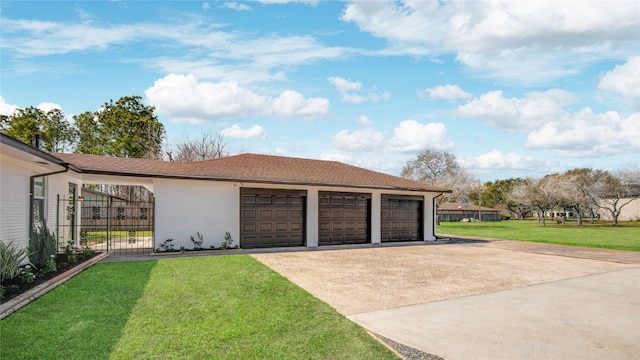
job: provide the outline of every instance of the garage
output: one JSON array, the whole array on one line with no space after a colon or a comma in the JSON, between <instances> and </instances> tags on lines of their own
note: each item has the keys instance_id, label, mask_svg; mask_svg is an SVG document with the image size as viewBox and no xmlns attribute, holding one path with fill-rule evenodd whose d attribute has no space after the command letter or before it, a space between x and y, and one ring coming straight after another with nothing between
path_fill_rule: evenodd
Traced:
<instances>
[{"instance_id":1,"label":"garage","mask_svg":"<svg viewBox=\"0 0 640 360\"><path fill-rule=\"evenodd\" d=\"M334 192L319 192L319 215L318 224L319 228L318 245L330 245L353 244L370 243L370 216L371 194Z\"/></svg>"},{"instance_id":2,"label":"garage","mask_svg":"<svg viewBox=\"0 0 640 360\"><path fill-rule=\"evenodd\" d=\"M241 215L240 244L242 248L286 247L291 246L305 246L305 209L306 191L246 188L242 188L240 192L240 209Z\"/></svg>"},{"instance_id":3,"label":"garage","mask_svg":"<svg viewBox=\"0 0 640 360\"><path fill-rule=\"evenodd\" d=\"M387 242L410 241L423 240L423 229L422 225L423 221L422 212L424 199L422 197L414 196L386 195L383 194L381 198L381 242Z\"/></svg>"}]
</instances>

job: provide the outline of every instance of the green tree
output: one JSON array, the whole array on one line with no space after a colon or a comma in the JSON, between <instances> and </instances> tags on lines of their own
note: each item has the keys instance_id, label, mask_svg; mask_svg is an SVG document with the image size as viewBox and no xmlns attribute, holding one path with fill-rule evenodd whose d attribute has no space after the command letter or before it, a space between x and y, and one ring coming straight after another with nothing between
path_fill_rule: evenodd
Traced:
<instances>
[{"instance_id":1,"label":"green tree","mask_svg":"<svg viewBox=\"0 0 640 360\"><path fill-rule=\"evenodd\" d=\"M163 124L159 122L154 113L155 108L143 105L140 96L128 96L121 98L115 102L111 100L95 113L97 124L100 134L100 138L103 143L103 155L136 158L160 158L162 154L162 143L165 136L165 130Z\"/></svg>"},{"instance_id":2,"label":"green tree","mask_svg":"<svg viewBox=\"0 0 640 360\"><path fill-rule=\"evenodd\" d=\"M40 137L40 145L43 150L58 152L70 151L74 145L77 137L76 129L67 121L64 113L59 109L53 109L45 113L43 110L31 106L27 108L17 110L10 116L2 119L0 126L0 130L7 135L12 137L27 144L33 144L37 133Z\"/></svg>"},{"instance_id":3,"label":"green tree","mask_svg":"<svg viewBox=\"0 0 640 360\"><path fill-rule=\"evenodd\" d=\"M104 154L103 147L104 141L103 143L101 130L94 113L88 111L74 116L74 121L78 134L78 142L75 151L76 153L87 154Z\"/></svg>"}]
</instances>

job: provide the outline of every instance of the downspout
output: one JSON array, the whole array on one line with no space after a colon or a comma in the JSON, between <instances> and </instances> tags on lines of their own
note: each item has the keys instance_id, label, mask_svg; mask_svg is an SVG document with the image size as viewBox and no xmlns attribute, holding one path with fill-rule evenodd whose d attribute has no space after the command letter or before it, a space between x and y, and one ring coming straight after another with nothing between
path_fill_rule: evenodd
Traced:
<instances>
[{"instance_id":1,"label":"downspout","mask_svg":"<svg viewBox=\"0 0 640 360\"><path fill-rule=\"evenodd\" d=\"M440 193L432 199L432 203L434 214L433 224L432 229L432 234L436 242L437 240L438 242L438 238L436 234L436 230L437 216L438 218L437 212L436 199L439 197L444 195L444 193Z\"/></svg>"},{"instance_id":2,"label":"downspout","mask_svg":"<svg viewBox=\"0 0 640 360\"><path fill-rule=\"evenodd\" d=\"M67 163L58 164L65 167L63 170L40 174L30 176L30 197L29 202L30 206L29 213L29 231L31 232L33 229L33 203L34 183L34 179L38 177L46 177L62 173L65 173L69 171L69 164Z\"/></svg>"}]
</instances>

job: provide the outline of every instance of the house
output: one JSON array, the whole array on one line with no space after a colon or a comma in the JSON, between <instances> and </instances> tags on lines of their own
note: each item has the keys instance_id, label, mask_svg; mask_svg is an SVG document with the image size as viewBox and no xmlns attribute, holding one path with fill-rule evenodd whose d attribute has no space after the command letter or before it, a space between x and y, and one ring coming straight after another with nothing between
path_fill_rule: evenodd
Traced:
<instances>
[{"instance_id":1,"label":"house","mask_svg":"<svg viewBox=\"0 0 640 360\"><path fill-rule=\"evenodd\" d=\"M81 224L78 211L59 210L60 198L75 199L71 193L84 184L110 184L143 186L153 193L153 249L172 239L175 247L193 248L190 237L200 233L204 239L203 247L221 246L226 233L243 248L295 246L317 247L316 246L397 241L435 241L435 198L450 190L337 162L265 155L245 154L198 162L180 163L157 160L122 158L74 154L48 154L2 135L3 143L2 172L5 177L5 150L12 155L11 163L21 163L21 177L12 180L16 187L21 187L19 207L23 218L29 218L29 181L45 185L44 201L48 204L48 224L77 222L73 231L65 231L70 238L77 239ZM25 243L28 230L28 221L12 231L11 236ZM5 212L3 205L3 223L10 223L14 213ZM39 164L45 158L48 165ZM15 166L6 170L13 173ZM5 191L3 182L3 204Z\"/></svg>"},{"instance_id":2,"label":"house","mask_svg":"<svg viewBox=\"0 0 640 360\"><path fill-rule=\"evenodd\" d=\"M459 203L443 203L438 206L438 217L439 221L448 222L462 221L464 219L487 221L500 221L502 217L499 209L483 207L471 204Z\"/></svg>"},{"instance_id":3,"label":"house","mask_svg":"<svg viewBox=\"0 0 640 360\"><path fill-rule=\"evenodd\" d=\"M6 243L11 242L22 249L28 247L29 230L41 224L48 224L51 231L56 231L55 224L70 223L70 229L77 218L74 209L59 210L59 199L76 199L81 177L76 173L72 171L71 166L55 156L18 141L0 133L0 240Z\"/></svg>"}]
</instances>

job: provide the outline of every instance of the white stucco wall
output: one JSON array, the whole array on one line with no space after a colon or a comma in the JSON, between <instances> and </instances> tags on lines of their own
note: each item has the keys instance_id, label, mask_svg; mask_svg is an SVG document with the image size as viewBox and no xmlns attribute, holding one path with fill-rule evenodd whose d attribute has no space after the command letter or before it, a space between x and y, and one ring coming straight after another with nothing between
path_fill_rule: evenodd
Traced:
<instances>
[{"instance_id":1,"label":"white stucco wall","mask_svg":"<svg viewBox=\"0 0 640 360\"><path fill-rule=\"evenodd\" d=\"M12 163L8 162L6 157L1 157L0 162L0 241L7 243L12 242L21 248L26 248L28 244L29 206L29 180L30 170Z\"/></svg>"},{"instance_id":2,"label":"white stucco wall","mask_svg":"<svg viewBox=\"0 0 640 360\"><path fill-rule=\"evenodd\" d=\"M194 248L189 236L196 237L197 231L204 236L203 248L208 248L212 245L219 247L224 240L225 233L230 232L235 244L239 244L239 185L229 182L223 182L188 180L154 179L155 209L155 243L154 248L156 248L167 239L174 239L172 243L177 251L182 245L186 248Z\"/></svg>"}]
</instances>

